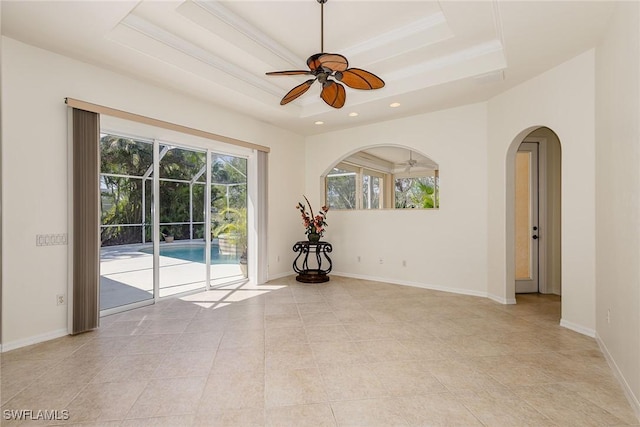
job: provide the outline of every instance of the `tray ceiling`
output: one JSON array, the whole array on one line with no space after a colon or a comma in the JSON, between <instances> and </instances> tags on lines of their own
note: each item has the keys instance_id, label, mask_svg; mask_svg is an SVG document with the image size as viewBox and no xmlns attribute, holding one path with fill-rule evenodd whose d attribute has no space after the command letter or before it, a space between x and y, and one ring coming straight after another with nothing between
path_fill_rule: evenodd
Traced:
<instances>
[{"instance_id":1,"label":"tray ceiling","mask_svg":"<svg viewBox=\"0 0 640 427\"><path fill-rule=\"evenodd\" d=\"M347 88L347 102L341 110L334 110L319 99L320 85L315 85L304 95L286 106L280 106L279 101L290 88L305 81L309 76L267 77L264 72L291 69L305 69L307 57L320 51L320 6L316 0L263 1L145 1L118 1L2 1L2 33L9 37L160 85L252 116L260 120L306 135L431 111L485 100L594 46L605 26L615 2L511 1L385 1L329 0L324 7L324 51L344 54L352 66L369 70L385 80L387 86L375 91L360 91ZM401 104L396 108L388 107L393 101Z\"/></svg>"}]
</instances>

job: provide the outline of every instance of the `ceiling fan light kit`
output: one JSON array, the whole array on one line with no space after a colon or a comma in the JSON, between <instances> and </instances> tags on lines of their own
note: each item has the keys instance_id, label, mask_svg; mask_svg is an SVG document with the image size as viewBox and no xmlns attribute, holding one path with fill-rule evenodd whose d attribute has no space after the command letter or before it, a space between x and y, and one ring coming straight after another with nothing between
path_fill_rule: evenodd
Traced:
<instances>
[{"instance_id":1,"label":"ceiling fan light kit","mask_svg":"<svg viewBox=\"0 0 640 427\"><path fill-rule=\"evenodd\" d=\"M316 80L322 84L321 98L330 106L339 109L345 104L346 92L342 83L353 89L370 90L382 88L385 84L383 80L374 74L359 68L350 68L347 58L343 55L332 53L324 53L324 4L329 0L316 0L321 6L321 53L316 53L307 59L308 70L296 70L269 72L265 74L270 76L293 75L311 75L315 77L291 89L282 99L279 105L285 105L294 100L306 92Z\"/></svg>"}]
</instances>

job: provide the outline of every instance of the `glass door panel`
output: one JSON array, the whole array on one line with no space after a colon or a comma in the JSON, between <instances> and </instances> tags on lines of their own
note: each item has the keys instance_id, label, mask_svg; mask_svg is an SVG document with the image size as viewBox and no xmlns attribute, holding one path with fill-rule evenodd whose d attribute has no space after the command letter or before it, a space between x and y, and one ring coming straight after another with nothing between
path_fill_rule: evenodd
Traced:
<instances>
[{"instance_id":1,"label":"glass door panel","mask_svg":"<svg viewBox=\"0 0 640 427\"><path fill-rule=\"evenodd\" d=\"M538 292L539 287L538 278L538 198L538 148L537 143L522 143L516 155L515 174L515 265L516 293Z\"/></svg>"},{"instance_id":2,"label":"glass door panel","mask_svg":"<svg viewBox=\"0 0 640 427\"><path fill-rule=\"evenodd\" d=\"M205 186L206 182L206 152L170 146L161 144L159 148L159 206L158 213L160 229L159 270L159 296L163 297L205 288L206 282L204 227Z\"/></svg>"},{"instance_id":3,"label":"glass door panel","mask_svg":"<svg viewBox=\"0 0 640 427\"><path fill-rule=\"evenodd\" d=\"M212 235L210 277L210 285L215 286L234 281L241 280L247 277L248 230L247 223L247 160L243 158L213 153L211 157L211 229Z\"/></svg>"},{"instance_id":4,"label":"glass door panel","mask_svg":"<svg viewBox=\"0 0 640 427\"><path fill-rule=\"evenodd\" d=\"M153 300L153 253L146 251L151 245L150 223L150 201L152 197L152 187L148 178L153 162L153 147L152 143L114 135L102 134L100 140L100 199L101 209L100 310L103 313L128 305Z\"/></svg>"}]
</instances>

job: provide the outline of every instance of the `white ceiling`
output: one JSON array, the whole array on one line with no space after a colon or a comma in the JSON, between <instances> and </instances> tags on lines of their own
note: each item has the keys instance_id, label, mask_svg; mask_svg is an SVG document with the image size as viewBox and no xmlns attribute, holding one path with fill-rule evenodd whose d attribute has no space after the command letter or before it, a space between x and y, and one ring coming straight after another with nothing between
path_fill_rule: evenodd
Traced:
<instances>
[{"instance_id":1,"label":"white ceiling","mask_svg":"<svg viewBox=\"0 0 640 427\"><path fill-rule=\"evenodd\" d=\"M347 88L346 105L339 111L328 106L319 98L321 86L317 83L305 94L286 106L279 106L280 99L293 87L307 80L308 76L265 76L265 72L306 68L306 58L320 51L320 6L317 0L148 1L12 1L2 0L2 34L9 37L197 97L304 135L308 135L411 115L485 100L594 46L607 23L615 2L551 1L461 1L329 0L324 7L324 51L346 55L351 66L369 70L385 80L386 87L373 91L361 91ZM399 108L389 108L391 102L400 102Z\"/></svg>"}]
</instances>

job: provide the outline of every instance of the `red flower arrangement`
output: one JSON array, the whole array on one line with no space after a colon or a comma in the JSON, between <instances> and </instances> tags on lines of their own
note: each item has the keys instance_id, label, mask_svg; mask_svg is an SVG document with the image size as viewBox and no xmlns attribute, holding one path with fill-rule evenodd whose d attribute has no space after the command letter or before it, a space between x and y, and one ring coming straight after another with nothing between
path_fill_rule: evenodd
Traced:
<instances>
[{"instance_id":1,"label":"red flower arrangement","mask_svg":"<svg viewBox=\"0 0 640 427\"><path fill-rule=\"evenodd\" d=\"M303 196L309 208L309 212L307 212L306 206L302 203L300 201L296 207L301 213L306 235L312 234L316 234L322 237L327 226L326 219L326 215L329 209L326 205L322 207L318 214L314 216L313 210L310 203L307 198Z\"/></svg>"}]
</instances>

